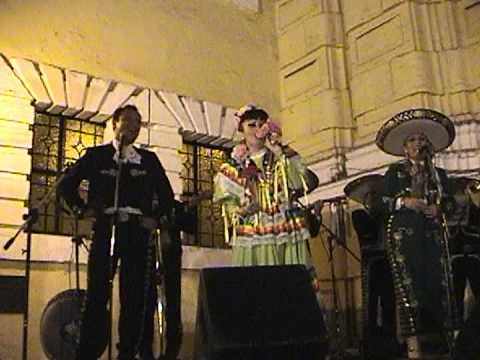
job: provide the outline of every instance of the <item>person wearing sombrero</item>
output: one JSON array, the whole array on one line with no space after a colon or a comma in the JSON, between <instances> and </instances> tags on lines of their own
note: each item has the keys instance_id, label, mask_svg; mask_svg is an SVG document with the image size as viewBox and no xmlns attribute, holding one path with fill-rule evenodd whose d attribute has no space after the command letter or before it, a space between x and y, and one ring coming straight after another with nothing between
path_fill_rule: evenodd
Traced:
<instances>
[{"instance_id":1,"label":"person wearing sombrero","mask_svg":"<svg viewBox=\"0 0 480 360\"><path fill-rule=\"evenodd\" d=\"M448 249L445 245L447 241L442 220L443 215L454 210L454 202L449 189L446 172L431 163L434 154L447 148L453 142L455 135L454 125L444 114L428 109L411 109L397 114L383 125L377 134L376 143L379 148L386 153L405 158L389 166L385 176L385 189L383 202L387 217L385 240L388 259L393 273L396 301L400 316L400 335L406 339L409 359L420 359L423 353L442 350L448 351L445 334L449 334L456 322L454 301L451 290L451 275L448 262ZM431 339L438 339L434 344Z\"/></svg>"},{"instance_id":2,"label":"person wearing sombrero","mask_svg":"<svg viewBox=\"0 0 480 360\"><path fill-rule=\"evenodd\" d=\"M223 164L215 178L214 201L221 203L225 224L226 242L232 246L233 264L241 266L299 264L305 264L312 276L312 280L316 279L311 263L308 242L310 235L305 219L303 210L295 200L299 193L305 195L308 191L307 169L296 152L287 146L282 146L280 141L281 131L279 126L270 119L266 111L253 105L247 105L236 113L238 131L244 138L233 148L231 158Z\"/></svg>"}]
</instances>

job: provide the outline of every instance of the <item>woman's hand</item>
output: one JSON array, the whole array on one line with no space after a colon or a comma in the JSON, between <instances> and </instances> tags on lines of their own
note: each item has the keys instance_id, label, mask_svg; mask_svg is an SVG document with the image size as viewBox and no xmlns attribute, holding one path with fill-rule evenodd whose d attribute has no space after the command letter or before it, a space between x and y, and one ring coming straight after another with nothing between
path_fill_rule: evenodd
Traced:
<instances>
[{"instance_id":1,"label":"woman's hand","mask_svg":"<svg viewBox=\"0 0 480 360\"><path fill-rule=\"evenodd\" d=\"M284 152L283 151L281 144L281 136L277 133L272 133L267 137L265 141L265 146L277 157L282 156L280 155Z\"/></svg>"}]
</instances>

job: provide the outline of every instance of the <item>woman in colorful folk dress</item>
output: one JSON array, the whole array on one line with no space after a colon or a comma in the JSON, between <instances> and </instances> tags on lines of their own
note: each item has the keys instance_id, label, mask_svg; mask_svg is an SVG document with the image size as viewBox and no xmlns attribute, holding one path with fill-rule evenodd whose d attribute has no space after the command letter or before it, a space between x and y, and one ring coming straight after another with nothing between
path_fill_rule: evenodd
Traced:
<instances>
[{"instance_id":1,"label":"woman in colorful folk dress","mask_svg":"<svg viewBox=\"0 0 480 360\"><path fill-rule=\"evenodd\" d=\"M305 177L307 170L297 153L287 146L282 146L280 140L281 132L279 126L269 119L267 112L252 105L248 105L239 110L236 115L238 120L238 130L243 136L243 140L233 148L231 159L222 165L215 179L215 187L214 200L222 202L222 210L225 222L226 241L231 244L233 252L233 264L243 266L297 264L304 264L313 276L313 270L311 266L308 241L310 236L303 214L303 209L295 199L306 194L307 188Z\"/></svg>"}]
</instances>

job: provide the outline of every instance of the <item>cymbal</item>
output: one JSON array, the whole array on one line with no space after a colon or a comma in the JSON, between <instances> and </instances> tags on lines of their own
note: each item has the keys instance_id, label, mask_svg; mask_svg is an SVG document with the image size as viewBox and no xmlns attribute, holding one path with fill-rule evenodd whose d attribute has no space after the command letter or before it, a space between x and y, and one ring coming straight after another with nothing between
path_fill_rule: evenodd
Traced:
<instances>
[{"instance_id":1,"label":"cymbal","mask_svg":"<svg viewBox=\"0 0 480 360\"><path fill-rule=\"evenodd\" d=\"M309 194L310 193L317 188L319 184L319 180L316 174L311 170L307 168L306 171L305 176L305 180L307 187L307 192L305 193Z\"/></svg>"},{"instance_id":2,"label":"cymbal","mask_svg":"<svg viewBox=\"0 0 480 360\"><path fill-rule=\"evenodd\" d=\"M370 174L358 178L350 182L344 187L344 191L346 195L349 199L353 200L361 204L365 205L368 193L372 193L378 196L382 195L384 191L384 179L383 175L379 174Z\"/></svg>"}]
</instances>

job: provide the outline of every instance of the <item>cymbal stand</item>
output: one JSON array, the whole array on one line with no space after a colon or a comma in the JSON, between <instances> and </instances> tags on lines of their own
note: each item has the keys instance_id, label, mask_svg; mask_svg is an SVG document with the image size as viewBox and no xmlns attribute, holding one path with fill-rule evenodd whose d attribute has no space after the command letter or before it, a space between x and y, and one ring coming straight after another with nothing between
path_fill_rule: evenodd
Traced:
<instances>
[{"instance_id":1,"label":"cymbal stand","mask_svg":"<svg viewBox=\"0 0 480 360\"><path fill-rule=\"evenodd\" d=\"M74 217L74 232L72 238L72 243L74 244L75 250L75 286L77 294L78 296L80 293L80 266L79 253L79 249L81 245L84 245L83 240L83 236L79 235L79 216L75 214Z\"/></svg>"},{"instance_id":2,"label":"cymbal stand","mask_svg":"<svg viewBox=\"0 0 480 360\"><path fill-rule=\"evenodd\" d=\"M339 302L337 288L337 279L335 271L335 266L333 257L335 248L334 242L342 247L353 258L359 262L360 262L360 258L349 249L346 245L344 239L340 239L333 231L322 222L320 227L325 230L328 234L327 238L328 242L328 257L330 268L332 287L333 311L334 333L330 336L334 341L332 346L333 352L330 356L330 360L340 360L348 358L344 348L344 344L340 322L340 315Z\"/></svg>"}]
</instances>

